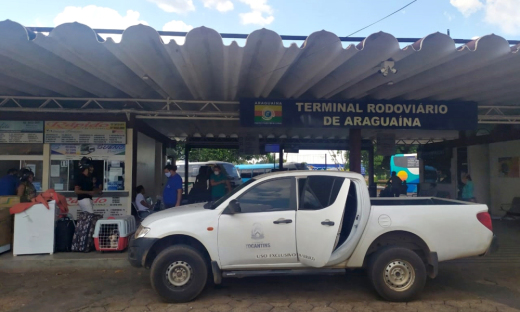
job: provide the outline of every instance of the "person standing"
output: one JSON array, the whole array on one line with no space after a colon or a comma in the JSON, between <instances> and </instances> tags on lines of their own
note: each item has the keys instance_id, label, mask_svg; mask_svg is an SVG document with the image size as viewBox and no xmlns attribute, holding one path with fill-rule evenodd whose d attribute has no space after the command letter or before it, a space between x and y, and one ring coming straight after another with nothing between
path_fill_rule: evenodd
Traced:
<instances>
[{"instance_id":1,"label":"person standing","mask_svg":"<svg viewBox=\"0 0 520 312\"><path fill-rule=\"evenodd\" d=\"M101 192L103 189L103 185L101 179L100 179L94 175L94 166L91 164L90 163L89 170L89 174L92 179L93 185L93 187L99 189Z\"/></svg>"},{"instance_id":2,"label":"person standing","mask_svg":"<svg viewBox=\"0 0 520 312\"><path fill-rule=\"evenodd\" d=\"M393 171L390 179L389 182L391 182L391 188L393 197L399 197L401 192L402 182L402 181L397 175L395 171Z\"/></svg>"},{"instance_id":3,"label":"person standing","mask_svg":"<svg viewBox=\"0 0 520 312\"><path fill-rule=\"evenodd\" d=\"M221 169L219 165L215 165L213 168L213 173L210 178L210 183L212 187L211 190L212 200L215 201L223 197L226 193L226 188L229 193L231 191L231 187L227 176L221 172Z\"/></svg>"},{"instance_id":4,"label":"person standing","mask_svg":"<svg viewBox=\"0 0 520 312\"><path fill-rule=\"evenodd\" d=\"M164 188L163 193L163 200L165 208L177 207L181 205L182 195L182 178L176 173L177 169L177 165L166 165L164 168L164 173L167 178L167 182Z\"/></svg>"},{"instance_id":5,"label":"person standing","mask_svg":"<svg viewBox=\"0 0 520 312\"><path fill-rule=\"evenodd\" d=\"M33 182L34 178L34 174L31 170L27 169L23 169L22 171L21 182L17 190L17 194L20 198L20 202L31 202L34 197L35 199L36 195L36 190L32 182Z\"/></svg>"},{"instance_id":6,"label":"person standing","mask_svg":"<svg viewBox=\"0 0 520 312\"><path fill-rule=\"evenodd\" d=\"M19 179L18 178L18 169L14 168L12 168L7 171L7 175L3 176L5 177L0 178L0 196L13 196L17 195L17 190L20 183Z\"/></svg>"},{"instance_id":7,"label":"person standing","mask_svg":"<svg viewBox=\"0 0 520 312\"><path fill-rule=\"evenodd\" d=\"M464 184L464 186L462 192L462 200L467 201L475 202L474 193L474 185L471 177L468 173L462 180Z\"/></svg>"},{"instance_id":8,"label":"person standing","mask_svg":"<svg viewBox=\"0 0 520 312\"><path fill-rule=\"evenodd\" d=\"M76 195L77 193L78 204L80 208L83 212L94 213L93 208L93 203L92 199L94 195L101 194L99 188L94 189L93 183L90 174L89 168L90 166L88 162L81 161L79 169L80 171L78 176L75 181L75 186L74 190Z\"/></svg>"}]
</instances>

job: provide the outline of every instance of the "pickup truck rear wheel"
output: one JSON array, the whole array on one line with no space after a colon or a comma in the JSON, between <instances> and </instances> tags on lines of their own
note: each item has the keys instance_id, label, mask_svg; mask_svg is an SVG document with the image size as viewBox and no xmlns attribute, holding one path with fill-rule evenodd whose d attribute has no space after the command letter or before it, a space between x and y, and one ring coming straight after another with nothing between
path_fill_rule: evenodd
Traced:
<instances>
[{"instance_id":1,"label":"pickup truck rear wheel","mask_svg":"<svg viewBox=\"0 0 520 312\"><path fill-rule=\"evenodd\" d=\"M420 294L425 284L427 275L424 263L420 257L412 250L406 248L396 247L389 247L376 252L371 258L369 265L369 275L374 287L381 297L389 301L410 301Z\"/></svg>"},{"instance_id":2,"label":"pickup truck rear wheel","mask_svg":"<svg viewBox=\"0 0 520 312\"><path fill-rule=\"evenodd\" d=\"M190 246L184 245L177 245L163 250L154 261L151 268L151 283L154 289L166 302L175 303L191 301L199 295L205 287L208 276L208 268L205 260L199 251Z\"/></svg>"}]
</instances>

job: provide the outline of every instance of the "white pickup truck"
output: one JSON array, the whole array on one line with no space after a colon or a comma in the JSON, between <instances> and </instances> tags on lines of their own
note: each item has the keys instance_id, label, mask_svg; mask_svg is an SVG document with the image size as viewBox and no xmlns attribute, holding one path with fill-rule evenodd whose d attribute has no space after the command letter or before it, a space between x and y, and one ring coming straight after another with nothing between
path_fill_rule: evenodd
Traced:
<instances>
[{"instance_id":1,"label":"white pickup truck","mask_svg":"<svg viewBox=\"0 0 520 312\"><path fill-rule=\"evenodd\" d=\"M428 276L434 279L438 270L438 262L465 257L484 255L496 246L488 206L434 198L410 198L370 199L364 178L356 173L335 172L291 171L266 174L249 180L218 201L173 208L151 215L144 220L130 243L129 260L133 266L151 268L151 283L158 294L168 302L187 302L197 297L209 281L219 284L223 278L275 275L320 274L341 274L347 269L366 267L375 290L387 301L409 301L421 292Z\"/></svg>"}]
</instances>

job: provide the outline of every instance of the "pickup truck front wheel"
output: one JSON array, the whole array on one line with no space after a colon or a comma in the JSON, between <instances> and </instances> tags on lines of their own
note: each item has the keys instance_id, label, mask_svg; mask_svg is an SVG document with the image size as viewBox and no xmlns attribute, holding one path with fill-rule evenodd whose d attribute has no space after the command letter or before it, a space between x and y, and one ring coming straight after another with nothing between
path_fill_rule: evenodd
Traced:
<instances>
[{"instance_id":1,"label":"pickup truck front wheel","mask_svg":"<svg viewBox=\"0 0 520 312\"><path fill-rule=\"evenodd\" d=\"M369 265L369 275L374 287L381 297L389 301L409 301L418 296L424 287L427 275L424 263L420 257L413 251L407 248L395 247L389 247L376 252L371 258Z\"/></svg>"},{"instance_id":2,"label":"pickup truck front wheel","mask_svg":"<svg viewBox=\"0 0 520 312\"><path fill-rule=\"evenodd\" d=\"M200 252L190 246L184 245L177 245L163 250L154 261L151 268L151 283L155 291L167 302L174 303L187 302L192 300L198 296L202 291L206 284L208 276L208 268L206 262Z\"/></svg>"}]
</instances>

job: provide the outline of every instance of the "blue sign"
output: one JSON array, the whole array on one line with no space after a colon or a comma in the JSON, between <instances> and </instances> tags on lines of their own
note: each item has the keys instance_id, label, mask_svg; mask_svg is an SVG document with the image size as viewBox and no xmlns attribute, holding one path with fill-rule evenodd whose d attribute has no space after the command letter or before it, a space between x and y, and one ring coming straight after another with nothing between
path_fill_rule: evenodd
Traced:
<instances>
[{"instance_id":1,"label":"blue sign","mask_svg":"<svg viewBox=\"0 0 520 312\"><path fill-rule=\"evenodd\" d=\"M0 143L16 143L20 144L29 143L43 143L43 128L44 124L43 121L20 121L0 120Z\"/></svg>"},{"instance_id":2,"label":"blue sign","mask_svg":"<svg viewBox=\"0 0 520 312\"><path fill-rule=\"evenodd\" d=\"M478 108L475 102L407 102L370 101L314 100L272 99L240 99L240 121L242 127L284 127L291 128L295 127L334 128L368 128L393 129L442 130L473 130L477 128L478 120Z\"/></svg>"}]
</instances>

